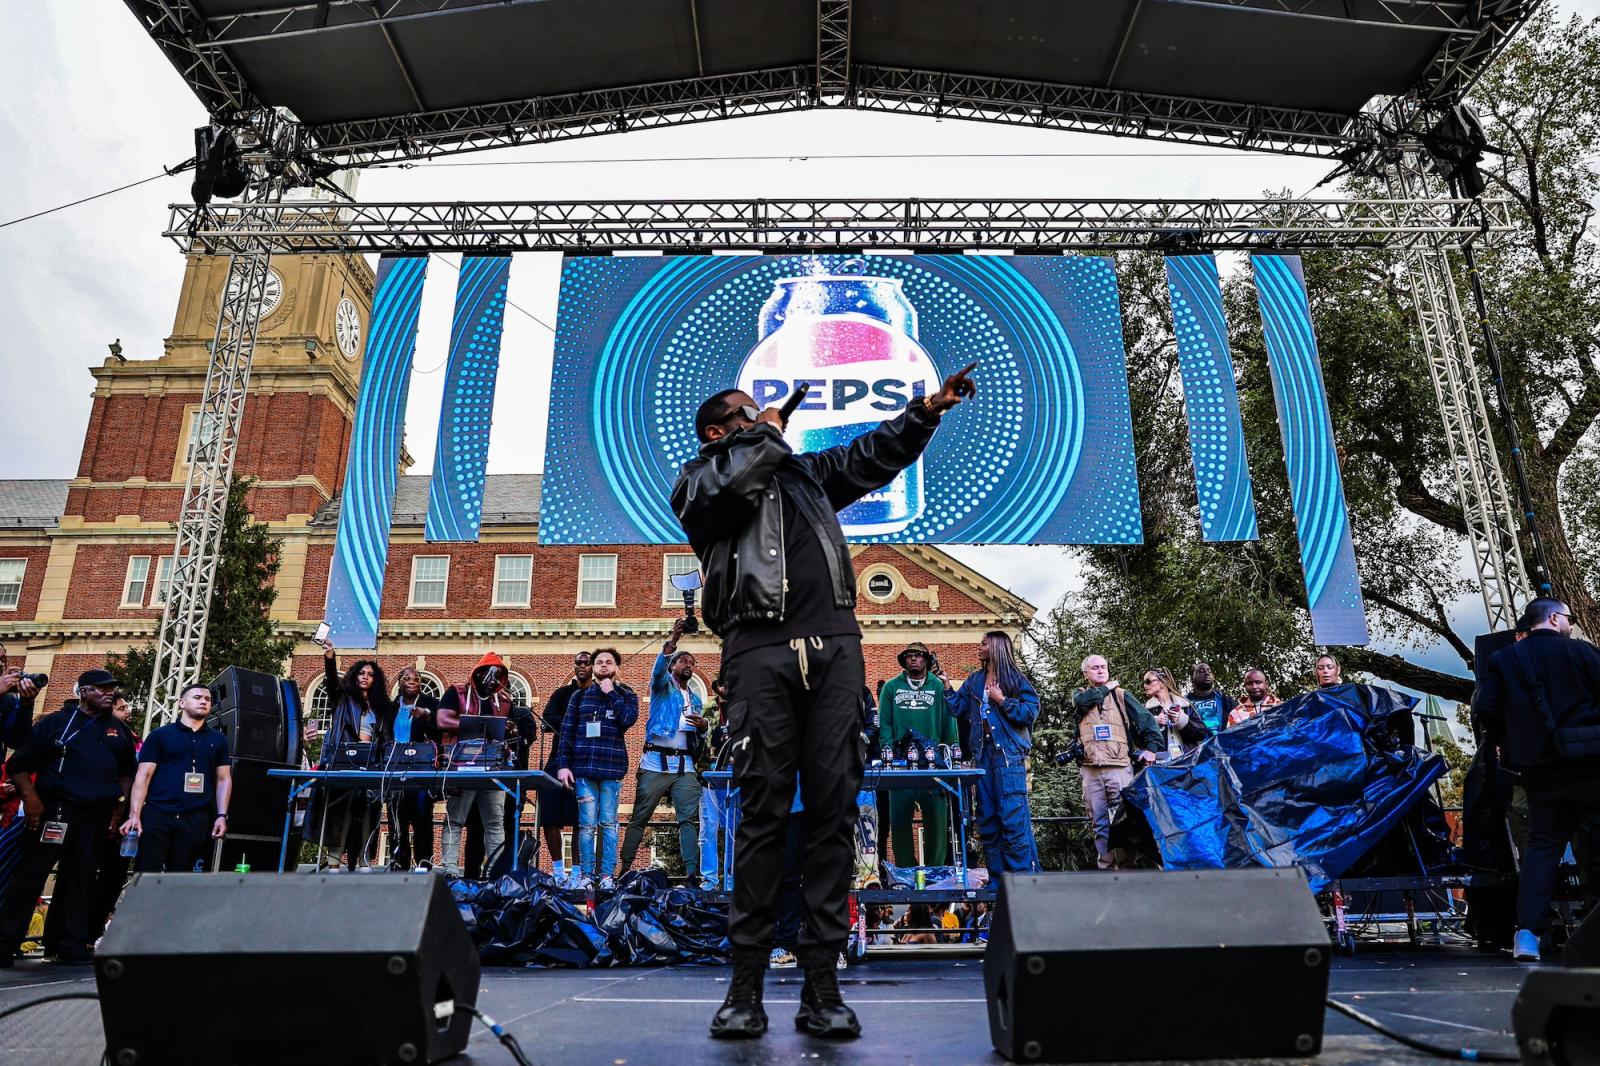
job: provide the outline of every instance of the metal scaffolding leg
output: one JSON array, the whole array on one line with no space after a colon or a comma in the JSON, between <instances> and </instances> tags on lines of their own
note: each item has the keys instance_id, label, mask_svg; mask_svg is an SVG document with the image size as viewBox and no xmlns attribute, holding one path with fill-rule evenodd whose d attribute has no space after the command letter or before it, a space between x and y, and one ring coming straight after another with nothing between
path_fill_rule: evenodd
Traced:
<instances>
[{"instance_id":1,"label":"metal scaffolding leg","mask_svg":"<svg viewBox=\"0 0 1600 1066\"><path fill-rule=\"evenodd\" d=\"M150 697L147 706L146 730L174 716L181 687L199 678L210 603L255 340L261 313L271 253L264 248L259 251L242 251L231 256L229 278L217 327L194 436L194 448L178 523L171 583L158 631Z\"/></svg>"},{"instance_id":2,"label":"metal scaffolding leg","mask_svg":"<svg viewBox=\"0 0 1600 1066\"><path fill-rule=\"evenodd\" d=\"M819 98L834 96L845 97L849 95L851 40L851 0L818 0L817 93Z\"/></svg>"},{"instance_id":3,"label":"metal scaffolding leg","mask_svg":"<svg viewBox=\"0 0 1600 1066\"><path fill-rule=\"evenodd\" d=\"M1513 628L1520 607L1534 595L1517 536L1517 525L1494 441L1446 243L1439 239L1412 248L1403 261L1408 267L1428 368L1442 419L1456 485L1491 631ZM1387 172L1393 196L1428 196L1421 156L1408 150Z\"/></svg>"}]
</instances>

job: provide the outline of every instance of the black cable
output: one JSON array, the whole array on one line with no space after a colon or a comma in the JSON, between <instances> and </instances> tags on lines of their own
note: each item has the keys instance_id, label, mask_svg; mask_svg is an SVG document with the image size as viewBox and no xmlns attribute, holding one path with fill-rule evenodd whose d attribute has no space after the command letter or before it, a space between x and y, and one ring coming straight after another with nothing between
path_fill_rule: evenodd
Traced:
<instances>
[{"instance_id":1,"label":"black cable","mask_svg":"<svg viewBox=\"0 0 1600 1066\"><path fill-rule=\"evenodd\" d=\"M1438 1057L1459 1061L1517 1063L1521 1061L1520 1054L1480 1050L1471 1048L1454 1048L1430 1043L1394 1030L1368 1015L1329 996L1326 1001L1328 1007L1411 1049Z\"/></svg>"},{"instance_id":2,"label":"black cable","mask_svg":"<svg viewBox=\"0 0 1600 1066\"><path fill-rule=\"evenodd\" d=\"M520 1066L534 1066L525 1054L514 1036L486 1014L471 1006L457 1004L456 1009L466 1013L486 1026L509 1052Z\"/></svg>"},{"instance_id":3,"label":"black cable","mask_svg":"<svg viewBox=\"0 0 1600 1066\"><path fill-rule=\"evenodd\" d=\"M27 1009L52 1002L75 1000L99 1000L98 992L78 992L54 994L8 1008L0 1012L0 1020L18 1013Z\"/></svg>"}]
</instances>

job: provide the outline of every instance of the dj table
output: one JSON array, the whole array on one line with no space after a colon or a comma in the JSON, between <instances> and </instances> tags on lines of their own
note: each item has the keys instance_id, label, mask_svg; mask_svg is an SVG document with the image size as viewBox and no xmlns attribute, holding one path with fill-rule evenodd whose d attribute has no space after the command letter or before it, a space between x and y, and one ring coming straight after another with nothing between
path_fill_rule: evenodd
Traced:
<instances>
[{"instance_id":1,"label":"dj table","mask_svg":"<svg viewBox=\"0 0 1600 1066\"><path fill-rule=\"evenodd\" d=\"M541 770L496 769L486 767L443 771L413 771L272 769L267 772L269 777L288 779L290 784L279 857L279 873L285 870L290 837L293 831L294 802L315 784L331 790L378 789L383 792L426 789L476 791L497 788L513 797L517 811L521 811L524 787L553 790L565 788L561 783ZM517 866L520 832L511 838L513 868Z\"/></svg>"}]
</instances>

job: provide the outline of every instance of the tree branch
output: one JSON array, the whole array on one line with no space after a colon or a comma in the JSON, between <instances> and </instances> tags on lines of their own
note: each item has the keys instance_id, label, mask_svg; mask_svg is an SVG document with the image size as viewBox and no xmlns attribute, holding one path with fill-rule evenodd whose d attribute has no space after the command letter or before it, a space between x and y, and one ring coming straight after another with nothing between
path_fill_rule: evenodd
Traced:
<instances>
[{"instance_id":1,"label":"tree branch","mask_svg":"<svg viewBox=\"0 0 1600 1066\"><path fill-rule=\"evenodd\" d=\"M1405 618L1446 640L1467 664L1471 664L1471 651L1462 640L1447 623L1437 597L1432 597L1438 616L1434 619L1404 604L1382 592L1363 588L1363 594L1368 600Z\"/></svg>"},{"instance_id":2,"label":"tree branch","mask_svg":"<svg viewBox=\"0 0 1600 1066\"><path fill-rule=\"evenodd\" d=\"M1568 458L1600 414L1600 381L1591 379L1576 403L1572 405L1565 420L1541 451L1541 458L1558 466Z\"/></svg>"},{"instance_id":3,"label":"tree branch","mask_svg":"<svg viewBox=\"0 0 1600 1066\"><path fill-rule=\"evenodd\" d=\"M1475 685L1471 678L1464 678L1423 667L1398 656L1373 651L1369 648L1350 647L1340 649L1339 656L1347 667L1373 674L1383 679L1447 699L1463 702L1470 701Z\"/></svg>"}]
</instances>

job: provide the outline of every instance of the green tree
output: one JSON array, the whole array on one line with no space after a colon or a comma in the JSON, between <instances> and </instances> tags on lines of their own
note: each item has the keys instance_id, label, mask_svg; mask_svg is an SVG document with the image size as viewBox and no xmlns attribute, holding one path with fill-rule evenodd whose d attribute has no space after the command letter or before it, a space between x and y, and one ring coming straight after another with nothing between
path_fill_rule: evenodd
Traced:
<instances>
[{"instance_id":1,"label":"green tree","mask_svg":"<svg viewBox=\"0 0 1600 1066\"><path fill-rule=\"evenodd\" d=\"M227 513L220 541L216 576L209 604L205 646L199 680L208 681L228 665L279 675L296 642L292 637L276 637L268 614L277 594L273 582L278 571L281 543L264 523L255 521L246 500L254 479L238 477L230 485ZM148 697L155 657L154 642L107 656L106 666L121 679L132 700L141 703Z\"/></svg>"},{"instance_id":2,"label":"green tree","mask_svg":"<svg viewBox=\"0 0 1600 1066\"><path fill-rule=\"evenodd\" d=\"M1600 572L1600 496L1600 253L1589 227L1600 177L1600 22L1558 21L1546 11L1536 16L1472 95L1491 139L1508 153L1490 157L1491 193L1515 201L1517 232L1484 249L1479 262L1502 355L1511 411L1520 428L1541 533L1555 587L1590 633L1600 632L1600 609L1591 590ZM1143 253L1119 261L1145 533L1143 546L1075 548L1085 564L1085 588L1058 609L1063 663L1099 651L1122 677L1158 663L1182 673L1195 658L1207 658L1227 684L1247 666L1260 666L1280 685L1297 688L1308 680L1312 647L1290 501L1253 281L1245 270L1232 273L1224 288L1262 539L1250 544L1202 544L1160 257ZM1399 655L1352 647L1339 653L1348 666L1457 701L1470 698L1471 681L1410 662L1406 651L1444 641L1469 664L1471 639L1455 631L1445 607L1473 587L1457 566L1466 533L1409 292L1399 263L1375 254L1313 252L1304 262L1371 629ZM1483 390L1495 410L1493 385L1484 369ZM1502 464L1510 477L1510 450L1502 437Z\"/></svg>"}]
</instances>

